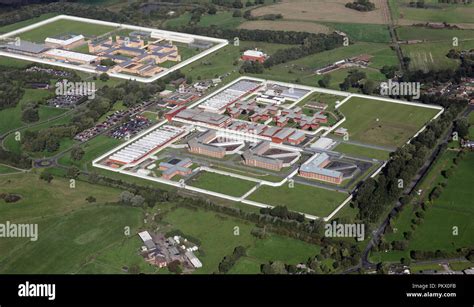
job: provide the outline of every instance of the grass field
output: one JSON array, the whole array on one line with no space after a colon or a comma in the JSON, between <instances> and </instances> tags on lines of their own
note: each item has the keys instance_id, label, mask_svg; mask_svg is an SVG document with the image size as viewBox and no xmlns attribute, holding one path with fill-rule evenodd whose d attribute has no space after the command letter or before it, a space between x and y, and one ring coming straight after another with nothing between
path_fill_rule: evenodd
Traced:
<instances>
[{"instance_id":1,"label":"grass field","mask_svg":"<svg viewBox=\"0 0 474 307\"><path fill-rule=\"evenodd\" d=\"M451 42L437 42L425 43L410 45L403 45L402 50L405 55L411 58L409 69L413 70L419 69L426 71L431 70L446 69L450 68L455 70L459 65L459 60L451 59L446 56L450 49L463 50L474 48L474 40L468 41L460 41L458 47L453 47Z\"/></svg>"},{"instance_id":2,"label":"grass field","mask_svg":"<svg viewBox=\"0 0 474 307\"><path fill-rule=\"evenodd\" d=\"M243 195L256 185L255 182L243 180L227 176L214 173L204 172L200 172L197 176L186 182L188 184L195 187L209 190L225 194L232 196L239 197Z\"/></svg>"},{"instance_id":3,"label":"grass field","mask_svg":"<svg viewBox=\"0 0 474 307\"><path fill-rule=\"evenodd\" d=\"M41 21L51 18L59 14L55 13L48 13L40 16L12 24L0 27L0 33L6 33L22 28Z\"/></svg>"},{"instance_id":4,"label":"grass field","mask_svg":"<svg viewBox=\"0 0 474 307\"><path fill-rule=\"evenodd\" d=\"M39 43L44 41L47 37L71 33L84 35L86 38L90 38L104 34L115 29L114 27L107 26L95 24L90 24L82 22L77 21L65 20L58 20L51 23L44 25L40 27L20 34L20 38L25 40Z\"/></svg>"},{"instance_id":5,"label":"grass field","mask_svg":"<svg viewBox=\"0 0 474 307\"><path fill-rule=\"evenodd\" d=\"M396 29L398 36L400 40L414 40L437 41L447 41L447 43L452 43L454 37L457 37L460 41L468 39L474 39L474 30L450 29L432 29L424 27L403 26Z\"/></svg>"},{"instance_id":6,"label":"grass field","mask_svg":"<svg viewBox=\"0 0 474 307\"><path fill-rule=\"evenodd\" d=\"M0 164L0 175L9 174L18 172L19 171L8 166Z\"/></svg>"},{"instance_id":7,"label":"grass field","mask_svg":"<svg viewBox=\"0 0 474 307\"><path fill-rule=\"evenodd\" d=\"M324 217L328 215L348 196L346 194L320 188L317 188L300 184L295 184L293 189L286 185L279 187L262 186L249 196L247 199L274 206L280 205L285 206L290 210L309 214L321 217Z\"/></svg>"},{"instance_id":8,"label":"grass field","mask_svg":"<svg viewBox=\"0 0 474 307\"><path fill-rule=\"evenodd\" d=\"M6 132L20 127L26 125L26 124L21 121L22 111L22 106L32 102L36 102L42 99L51 95L52 93L48 91L36 89L25 89L25 92L19 103L13 108L8 108L0 111L0 135ZM45 106L39 106L39 120L43 121L48 119L59 115L65 112L65 109L61 109Z\"/></svg>"},{"instance_id":9,"label":"grass field","mask_svg":"<svg viewBox=\"0 0 474 307\"><path fill-rule=\"evenodd\" d=\"M424 222L413 232L413 237L409 242L408 251L394 251L386 253L377 252L372 255L373 258L388 261L399 261L401 257L409 257L409 250L417 250L434 251L438 249L451 252L461 247L471 247L474 243L474 238L472 234L474 230L474 209L471 202L473 195L472 189L469 187L472 181L472 170L474 166L474 154L469 153L458 165L453 176L447 182L447 186L443 191L440 197L431 204L425 214ZM420 186L426 197L434 186L443 180L441 176L441 171L451 167L455 152L445 151ZM395 220L392 227L397 231L385 236L388 242L403 239L403 233L411 230L410 225L414 215L415 208L411 205L407 205ZM458 236L453 235L453 226L458 227L459 232Z\"/></svg>"},{"instance_id":10,"label":"grass field","mask_svg":"<svg viewBox=\"0 0 474 307\"><path fill-rule=\"evenodd\" d=\"M330 27L343 32L347 34L352 42L356 41L361 42L384 43L390 42L390 35L387 26L374 24L350 23L325 23Z\"/></svg>"},{"instance_id":11,"label":"grass field","mask_svg":"<svg viewBox=\"0 0 474 307\"><path fill-rule=\"evenodd\" d=\"M63 165L70 166L75 166L85 171L92 170L92 161L97 158L101 155L110 150L118 146L123 141L102 135L97 136L97 137L82 145L81 146L85 153L82 159L78 161L71 159L70 152L67 153L59 159L59 163Z\"/></svg>"},{"instance_id":12,"label":"grass field","mask_svg":"<svg viewBox=\"0 0 474 307\"><path fill-rule=\"evenodd\" d=\"M250 232L254 226L246 222L211 212L200 210L192 210L184 208L178 208L165 215L164 222L170 224L171 229L179 229L185 234L199 239L202 243L198 252L198 256L204 266L195 273L202 274L217 272L218 265L224 256L231 254L234 248L240 245L247 248L247 257L242 258L230 272L235 274L254 273L259 273L261 264L266 263L270 260L278 260L293 264L306 261L308 257L314 256L319 253L319 247L303 242L275 235L271 235L266 239L258 239L251 235ZM239 228L239 234L235 235L235 227ZM240 264L241 260L245 263Z\"/></svg>"},{"instance_id":13,"label":"grass field","mask_svg":"<svg viewBox=\"0 0 474 307\"><path fill-rule=\"evenodd\" d=\"M244 19L241 17L232 17L233 11L219 11L214 15L204 14L201 18L197 25L202 27L217 26L220 28L237 28ZM170 19L165 22L165 26L171 28L177 28L188 25L191 19L191 13L185 13L175 18Z\"/></svg>"},{"instance_id":14,"label":"grass field","mask_svg":"<svg viewBox=\"0 0 474 307\"><path fill-rule=\"evenodd\" d=\"M406 105L354 97L349 100L343 105L339 109L347 118L343 125L348 130L350 139L366 143L395 147L403 144L437 114L439 110Z\"/></svg>"},{"instance_id":15,"label":"grass field","mask_svg":"<svg viewBox=\"0 0 474 307\"><path fill-rule=\"evenodd\" d=\"M474 112L471 112L469 116L469 125L470 123L469 132L470 138L474 138Z\"/></svg>"},{"instance_id":16,"label":"grass field","mask_svg":"<svg viewBox=\"0 0 474 307\"><path fill-rule=\"evenodd\" d=\"M27 130L32 131L39 131L39 130L54 126L58 126L67 124L71 122L73 115L69 114L63 117L49 121L47 121L31 128L26 128L18 131L23 132ZM60 147L57 152L41 152L29 153L34 157L43 157L51 156L57 153L70 147L74 144L74 140L70 138L66 137L60 141ZM4 145L7 149L16 153L21 153L22 149L21 142L17 141L14 134L9 134L4 141Z\"/></svg>"},{"instance_id":17,"label":"grass field","mask_svg":"<svg viewBox=\"0 0 474 307\"><path fill-rule=\"evenodd\" d=\"M370 148L355 145L346 143L342 143L332 150L339 152L350 155L350 156L361 157L371 158L381 160L387 160L389 157L390 152L386 151L378 150Z\"/></svg>"},{"instance_id":18,"label":"grass field","mask_svg":"<svg viewBox=\"0 0 474 307\"><path fill-rule=\"evenodd\" d=\"M456 24L463 23L474 23L472 17L474 14L474 4L465 5L457 4L443 4L436 0L426 0L424 1L428 8L413 8L408 6L408 3L412 0L403 0L399 1L392 1L391 6L398 15L398 20L399 24L410 24L418 22L444 22Z\"/></svg>"},{"instance_id":19,"label":"grass field","mask_svg":"<svg viewBox=\"0 0 474 307\"><path fill-rule=\"evenodd\" d=\"M312 22L298 21L294 21L278 20L274 21L264 20L257 20L253 21L246 21L238 27L242 29L257 30L287 31L305 32L314 33L331 33L331 29L327 26L322 24Z\"/></svg>"},{"instance_id":20,"label":"grass field","mask_svg":"<svg viewBox=\"0 0 474 307\"><path fill-rule=\"evenodd\" d=\"M347 0L317 1L293 0L284 0L279 3L259 8L252 10L252 16L262 16L268 14L282 14L284 19L295 20L308 20L312 21L316 20L321 21L346 22L351 23L365 23L382 24L385 22L380 6L381 0L375 0L371 1L376 5L376 10L369 12L361 12L351 9L345 7Z\"/></svg>"}]
</instances>

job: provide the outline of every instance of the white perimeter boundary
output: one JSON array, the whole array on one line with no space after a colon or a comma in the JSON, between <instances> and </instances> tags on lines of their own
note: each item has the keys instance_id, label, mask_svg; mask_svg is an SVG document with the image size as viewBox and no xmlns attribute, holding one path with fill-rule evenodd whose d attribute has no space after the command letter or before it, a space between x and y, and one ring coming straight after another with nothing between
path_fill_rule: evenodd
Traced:
<instances>
[{"instance_id":1,"label":"white perimeter boundary","mask_svg":"<svg viewBox=\"0 0 474 307\"><path fill-rule=\"evenodd\" d=\"M240 197L235 197L224 194L190 186L183 183L173 181L161 178L151 177L119 169L116 169L99 164L98 162L115 152L147 134L151 131L165 124L168 121L163 121L139 134L125 143L109 151L93 161L93 166L104 169L169 185L225 199L250 205L261 208L273 208L274 206L246 199L245 198L257 190L260 184L274 187L278 187L283 185L291 178L297 174L297 169L280 182L272 182L242 175L214 169L202 166L197 169L200 171L205 171L215 173L253 182L259 184ZM298 84L298 88L306 89L312 91L309 93L318 92L346 97L343 101L336 105L336 109L354 97L414 106L440 110L435 117L430 120L430 122L438 117L444 112L444 108L439 106L419 103L402 101L389 98L371 96L359 94L353 94L335 90L306 86ZM293 84L250 77L242 76L216 91L202 98L187 108L193 108L215 95L236 83L242 80L250 80L264 83L268 81L274 84L290 87L297 87ZM324 221L329 221L353 198L352 193L334 210L327 217L320 217L300 212L308 219L314 220L321 219ZM378 175L386 165L386 160L369 178L373 178ZM326 135L339 126L346 120L345 116L342 120L337 123L330 129L323 135ZM407 142L408 143L426 128L426 125ZM209 126L210 130L217 128Z\"/></svg>"},{"instance_id":2,"label":"white perimeter boundary","mask_svg":"<svg viewBox=\"0 0 474 307\"><path fill-rule=\"evenodd\" d=\"M216 43L216 45L164 71L149 78L145 78L121 73L107 73L109 76L122 79L133 80L144 83L150 83L171 73L222 48L229 44L227 40L191 34L163 30L138 26L117 23L92 19L66 15L59 15L40 22L0 35L0 40L12 37L19 34L32 30L53 22L60 20L67 20L114 27L124 29L160 33L171 37L192 38ZM93 68L78 65L63 63L51 60L47 60L36 57L1 51L0 55L17 59L40 63L55 66L77 70L89 73L101 74Z\"/></svg>"}]
</instances>

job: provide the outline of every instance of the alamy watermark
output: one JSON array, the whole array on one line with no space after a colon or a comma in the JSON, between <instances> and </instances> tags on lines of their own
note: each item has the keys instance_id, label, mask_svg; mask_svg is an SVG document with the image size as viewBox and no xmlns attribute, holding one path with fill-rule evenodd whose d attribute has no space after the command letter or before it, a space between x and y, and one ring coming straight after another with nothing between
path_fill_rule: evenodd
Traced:
<instances>
[{"instance_id":1,"label":"alamy watermark","mask_svg":"<svg viewBox=\"0 0 474 307\"><path fill-rule=\"evenodd\" d=\"M0 225L0 238L30 238L31 241L38 241L38 224L19 224L11 223L10 221L6 221L6 222Z\"/></svg>"},{"instance_id":2,"label":"alamy watermark","mask_svg":"<svg viewBox=\"0 0 474 307\"><path fill-rule=\"evenodd\" d=\"M55 94L58 96L86 96L90 99L94 99L96 90L95 82L71 82L65 79L60 81L55 84L56 88Z\"/></svg>"},{"instance_id":3,"label":"alamy watermark","mask_svg":"<svg viewBox=\"0 0 474 307\"><path fill-rule=\"evenodd\" d=\"M396 82L389 79L388 82L382 82L380 85L380 94L384 96L410 96L415 99L420 99L420 92L421 84L418 82Z\"/></svg>"},{"instance_id":4,"label":"alamy watermark","mask_svg":"<svg viewBox=\"0 0 474 307\"><path fill-rule=\"evenodd\" d=\"M365 224L338 224L335 220L334 222L325 225L325 236L335 238L355 238L359 241L364 241L365 237Z\"/></svg>"}]
</instances>

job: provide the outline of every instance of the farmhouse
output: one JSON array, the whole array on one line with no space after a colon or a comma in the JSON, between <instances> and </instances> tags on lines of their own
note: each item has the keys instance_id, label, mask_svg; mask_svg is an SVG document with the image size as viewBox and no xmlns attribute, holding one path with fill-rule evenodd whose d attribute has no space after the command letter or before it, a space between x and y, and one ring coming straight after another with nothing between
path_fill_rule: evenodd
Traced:
<instances>
[{"instance_id":1,"label":"farmhouse","mask_svg":"<svg viewBox=\"0 0 474 307\"><path fill-rule=\"evenodd\" d=\"M336 184L340 184L343 179L343 173L335 170L326 169L325 167L331 162L328 155L325 153L317 153L310 159L301 166L299 171L299 175L307 178L319 180Z\"/></svg>"}]
</instances>

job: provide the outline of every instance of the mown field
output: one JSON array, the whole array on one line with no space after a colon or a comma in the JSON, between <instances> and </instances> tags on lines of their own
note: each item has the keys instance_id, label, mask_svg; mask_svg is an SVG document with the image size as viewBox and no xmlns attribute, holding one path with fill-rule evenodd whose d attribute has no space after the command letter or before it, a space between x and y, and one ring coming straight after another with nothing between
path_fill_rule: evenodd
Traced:
<instances>
[{"instance_id":1,"label":"mown field","mask_svg":"<svg viewBox=\"0 0 474 307\"><path fill-rule=\"evenodd\" d=\"M374 144L384 146L397 147L408 141L411 137L437 114L439 110L382 101L353 97L338 109L347 117L342 126L348 129L350 139L369 144Z\"/></svg>"},{"instance_id":2,"label":"mown field","mask_svg":"<svg viewBox=\"0 0 474 307\"><path fill-rule=\"evenodd\" d=\"M363 157L376 159L381 160L387 160L389 157L390 152L388 151L384 151L355 145L346 143L341 143L332 150L352 156L359 157Z\"/></svg>"},{"instance_id":3,"label":"mown field","mask_svg":"<svg viewBox=\"0 0 474 307\"><path fill-rule=\"evenodd\" d=\"M21 39L38 43L43 42L48 37L72 33L77 34L81 34L88 38L95 37L106 33L116 29L113 27L95 24L91 24L77 21L65 20L59 20L54 22L44 25L40 27L20 34Z\"/></svg>"},{"instance_id":4,"label":"mown field","mask_svg":"<svg viewBox=\"0 0 474 307\"><path fill-rule=\"evenodd\" d=\"M309 214L321 217L325 217L331 213L335 208L341 204L344 199L348 197L347 194L300 184L295 184L293 189L286 185L279 187L262 186L249 196L247 199L274 206L285 206L290 210Z\"/></svg>"},{"instance_id":5,"label":"mown field","mask_svg":"<svg viewBox=\"0 0 474 307\"><path fill-rule=\"evenodd\" d=\"M445 41L452 46L453 38L455 37L459 39L459 41L468 40L474 39L474 30L452 29L434 29L423 27L405 26L397 27L396 31L400 40L413 40L436 41Z\"/></svg>"},{"instance_id":6,"label":"mown field","mask_svg":"<svg viewBox=\"0 0 474 307\"><path fill-rule=\"evenodd\" d=\"M231 196L238 197L242 196L256 185L256 182L249 181L209 172L200 172L197 176L192 178L186 182L186 184L199 188L221 193Z\"/></svg>"}]
</instances>

